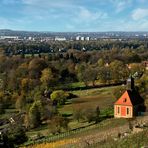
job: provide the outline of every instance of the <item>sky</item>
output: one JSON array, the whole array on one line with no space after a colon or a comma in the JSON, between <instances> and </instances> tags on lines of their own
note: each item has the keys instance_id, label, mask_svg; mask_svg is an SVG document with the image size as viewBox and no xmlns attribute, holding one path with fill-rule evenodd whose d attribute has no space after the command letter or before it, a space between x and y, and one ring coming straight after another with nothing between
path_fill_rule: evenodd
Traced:
<instances>
[{"instance_id":1,"label":"sky","mask_svg":"<svg viewBox=\"0 0 148 148\"><path fill-rule=\"evenodd\" d=\"M24 30L29 31L42 31L65 32L76 32L74 31L83 32L92 32L115 31L148 31L148 0L0 0L0 29Z\"/></svg>"}]
</instances>

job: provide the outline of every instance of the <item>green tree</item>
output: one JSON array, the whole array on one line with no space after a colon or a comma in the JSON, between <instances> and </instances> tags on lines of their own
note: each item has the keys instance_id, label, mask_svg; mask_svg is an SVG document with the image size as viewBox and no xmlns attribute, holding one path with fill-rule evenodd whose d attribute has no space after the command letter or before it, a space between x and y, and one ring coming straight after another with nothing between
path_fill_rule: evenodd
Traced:
<instances>
[{"instance_id":1,"label":"green tree","mask_svg":"<svg viewBox=\"0 0 148 148\"><path fill-rule=\"evenodd\" d=\"M64 105L66 101L69 96L70 95L62 90L56 90L58 91L53 91L51 95L50 96L50 97L52 101L56 101L58 104L59 105Z\"/></svg>"},{"instance_id":2,"label":"green tree","mask_svg":"<svg viewBox=\"0 0 148 148\"><path fill-rule=\"evenodd\" d=\"M40 126L41 122L42 107L42 105L40 101L35 101L32 105L29 110L29 117L30 127L33 128Z\"/></svg>"},{"instance_id":3,"label":"green tree","mask_svg":"<svg viewBox=\"0 0 148 148\"><path fill-rule=\"evenodd\" d=\"M15 106L18 110L19 108L20 113L24 108L25 110L26 100L26 96L24 95L20 95L22 96L18 96L16 101Z\"/></svg>"},{"instance_id":4,"label":"green tree","mask_svg":"<svg viewBox=\"0 0 148 148\"><path fill-rule=\"evenodd\" d=\"M111 76L111 72L109 67L100 67L98 70L98 75L97 79L104 83L110 82L111 78L112 80Z\"/></svg>"},{"instance_id":5,"label":"green tree","mask_svg":"<svg viewBox=\"0 0 148 148\"><path fill-rule=\"evenodd\" d=\"M116 60L112 62L111 61L110 66L112 80L115 80L113 81L118 82L122 80L126 80L129 75L129 72L127 67L123 62Z\"/></svg>"},{"instance_id":6,"label":"green tree","mask_svg":"<svg viewBox=\"0 0 148 148\"><path fill-rule=\"evenodd\" d=\"M6 133L7 139L6 141L8 141L6 142L11 144L12 145L16 145L14 146L19 145L27 141L27 139L28 139L26 135L25 130L22 126L17 124L12 124L14 125L11 125Z\"/></svg>"}]
</instances>

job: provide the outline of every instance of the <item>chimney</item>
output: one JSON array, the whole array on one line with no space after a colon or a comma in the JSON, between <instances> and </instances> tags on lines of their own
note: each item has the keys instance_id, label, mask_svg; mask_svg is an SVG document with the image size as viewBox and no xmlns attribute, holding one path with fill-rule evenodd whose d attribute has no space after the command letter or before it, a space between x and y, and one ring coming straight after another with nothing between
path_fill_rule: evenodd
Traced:
<instances>
[{"instance_id":1,"label":"chimney","mask_svg":"<svg viewBox=\"0 0 148 148\"><path fill-rule=\"evenodd\" d=\"M127 90L132 90L130 91L134 90L134 79L131 75L131 77L127 79Z\"/></svg>"}]
</instances>

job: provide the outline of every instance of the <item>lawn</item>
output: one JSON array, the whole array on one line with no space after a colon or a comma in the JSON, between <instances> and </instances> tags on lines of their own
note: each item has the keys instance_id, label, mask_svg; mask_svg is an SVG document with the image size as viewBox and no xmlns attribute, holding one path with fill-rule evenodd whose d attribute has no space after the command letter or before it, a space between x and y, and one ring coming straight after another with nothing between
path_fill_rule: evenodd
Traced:
<instances>
[{"instance_id":1,"label":"lawn","mask_svg":"<svg viewBox=\"0 0 148 148\"><path fill-rule=\"evenodd\" d=\"M77 98L74 98L70 100L63 106L59 108L59 112L62 114L70 115L70 118L72 118L72 115L74 111L81 108L82 109L90 109L94 108L94 109L98 106L99 106L101 111L102 111L113 105L113 103L115 100L113 95L112 94L112 89L116 87L106 87L104 88L95 88L86 90L70 91L69 92L74 94L78 96ZM47 125L44 125L36 129L32 130L28 132L27 133L28 136L31 137L40 133L41 134L45 136L46 136L49 134L49 130ZM74 120L71 120L69 124L69 128L72 129L76 129L82 127L90 126L93 123L89 123L85 121L83 121L79 122Z\"/></svg>"},{"instance_id":2,"label":"lawn","mask_svg":"<svg viewBox=\"0 0 148 148\"><path fill-rule=\"evenodd\" d=\"M98 105L101 111L108 108L112 106L115 101L115 99L112 93L112 91L115 87L115 86L113 87L98 88L90 89L86 90L70 91L70 93L74 93L73 94L78 96L77 98L73 98L71 101L71 104L64 105L63 107L59 109L60 113L65 114L72 114L75 110L80 109L95 109Z\"/></svg>"}]
</instances>

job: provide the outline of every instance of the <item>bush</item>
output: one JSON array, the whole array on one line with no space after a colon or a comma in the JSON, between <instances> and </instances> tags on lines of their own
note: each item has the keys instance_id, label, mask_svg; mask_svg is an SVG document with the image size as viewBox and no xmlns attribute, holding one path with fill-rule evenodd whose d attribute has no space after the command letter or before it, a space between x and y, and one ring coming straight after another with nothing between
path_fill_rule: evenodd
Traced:
<instances>
[{"instance_id":1,"label":"bush","mask_svg":"<svg viewBox=\"0 0 148 148\"><path fill-rule=\"evenodd\" d=\"M5 132L7 133L2 133L3 141L4 145L6 145L8 147L13 147L15 145L19 145L27 141L28 139L26 135L24 127L21 126L17 124L12 124L14 125L10 125L9 129Z\"/></svg>"}]
</instances>

